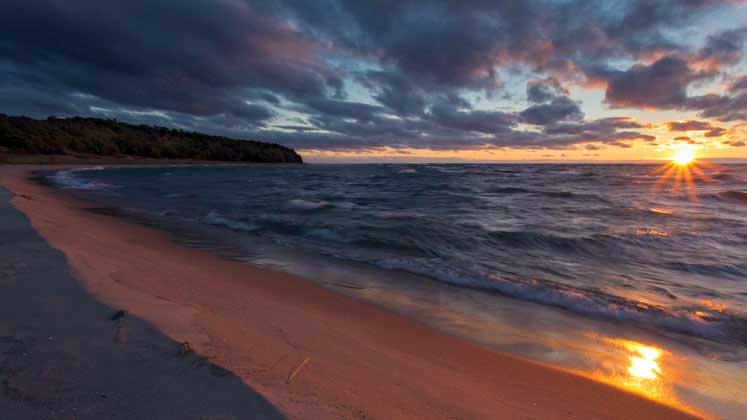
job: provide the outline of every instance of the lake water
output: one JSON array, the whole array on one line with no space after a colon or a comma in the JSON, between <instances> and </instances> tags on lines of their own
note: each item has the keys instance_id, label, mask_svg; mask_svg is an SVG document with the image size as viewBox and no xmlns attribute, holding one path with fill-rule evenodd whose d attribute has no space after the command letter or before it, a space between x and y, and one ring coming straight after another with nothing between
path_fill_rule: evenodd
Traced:
<instances>
[{"instance_id":1,"label":"lake water","mask_svg":"<svg viewBox=\"0 0 747 420\"><path fill-rule=\"evenodd\" d=\"M50 180L84 198L121 209L122 214L167 230L179 241L249 263L294 272L335 290L401 312L443 331L576 372L715 418L747 419L747 165L699 164L687 167L647 165L280 165L157 167L59 171Z\"/></svg>"}]
</instances>

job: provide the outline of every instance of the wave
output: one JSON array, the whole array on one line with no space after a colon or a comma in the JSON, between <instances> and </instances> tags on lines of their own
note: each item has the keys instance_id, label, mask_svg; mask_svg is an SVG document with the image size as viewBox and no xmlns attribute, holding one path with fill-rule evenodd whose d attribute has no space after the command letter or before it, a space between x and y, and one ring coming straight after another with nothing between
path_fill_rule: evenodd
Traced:
<instances>
[{"instance_id":1,"label":"wave","mask_svg":"<svg viewBox=\"0 0 747 420\"><path fill-rule=\"evenodd\" d=\"M330 203L322 200L311 200L297 199L293 199L287 202L287 206L290 208L306 210L311 210L320 209L326 207L330 205Z\"/></svg>"},{"instance_id":2,"label":"wave","mask_svg":"<svg viewBox=\"0 0 747 420\"><path fill-rule=\"evenodd\" d=\"M543 251L556 256L581 256L590 257L596 260L622 261L632 259L644 261L650 260L650 254L653 250L658 253L667 252L678 254L703 251L704 247L698 247L693 244L704 240L702 235L680 230L664 229L642 225L632 230L625 230L614 233L597 233L580 236L564 236L554 233L545 232L527 231L492 230L487 232L488 243L495 247L506 247L530 251ZM725 239L718 237L718 244L722 245L727 243ZM658 264L667 264L667 262L659 260ZM729 268L724 268L724 272L728 272ZM719 246L717 245L704 244L708 246ZM736 267L744 267L740 264Z\"/></svg>"},{"instance_id":3,"label":"wave","mask_svg":"<svg viewBox=\"0 0 747 420\"><path fill-rule=\"evenodd\" d=\"M499 244L528 249L557 251L566 253L570 252L583 254L616 255L612 250L618 250L628 241L642 242L646 239L638 238L633 239L613 236L605 234L597 234L589 236L571 237L560 236L548 233L541 233L530 231L491 231L488 235L493 240L501 243Z\"/></svg>"},{"instance_id":4,"label":"wave","mask_svg":"<svg viewBox=\"0 0 747 420\"><path fill-rule=\"evenodd\" d=\"M197 195L193 193L167 193L161 196L164 198L169 199L182 199L193 198L197 197Z\"/></svg>"},{"instance_id":5,"label":"wave","mask_svg":"<svg viewBox=\"0 0 747 420\"><path fill-rule=\"evenodd\" d=\"M719 180L723 180L728 181L733 180L735 179L733 175L729 173L723 172L722 173L718 173L711 176L711 178Z\"/></svg>"},{"instance_id":6,"label":"wave","mask_svg":"<svg viewBox=\"0 0 747 420\"><path fill-rule=\"evenodd\" d=\"M542 191L538 193L544 196L559 198L573 198L577 197L577 194L567 191Z\"/></svg>"},{"instance_id":7,"label":"wave","mask_svg":"<svg viewBox=\"0 0 747 420\"><path fill-rule=\"evenodd\" d=\"M531 191L527 189L518 187L495 187L497 188L492 188L488 189L489 194L490 193L503 194L513 194L530 193Z\"/></svg>"},{"instance_id":8,"label":"wave","mask_svg":"<svg viewBox=\"0 0 747 420\"><path fill-rule=\"evenodd\" d=\"M382 211L371 212L372 215L378 218L385 219L413 219L425 216L425 214L414 211L396 211L392 210L390 211L386 211L382 210Z\"/></svg>"},{"instance_id":9,"label":"wave","mask_svg":"<svg viewBox=\"0 0 747 420\"><path fill-rule=\"evenodd\" d=\"M531 190L526 188L509 186L510 187L494 187L486 189L488 193L509 195L512 194L527 194L529 193L552 198L561 198L579 200L591 199L605 202L609 201L603 197L596 194L582 193L578 193L564 190L558 191L553 191Z\"/></svg>"},{"instance_id":10,"label":"wave","mask_svg":"<svg viewBox=\"0 0 747 420\"><path fill-rule=\"evenodd\" d=\"M557 167L537 166L510 167L441 165L355 166L344 170L314 165L303 168L303 176L283 177L286 170L266 167L193 170L169 168L177 176L163 177L163 170L147 169L132 177L123 176L119 169L113 177L70 170L57 173L55 183L66 188L118 190L101 194L103 200L122 207L143 207L164 221L183 222L189 226L212 225L222 228L196 230L220 241L229 229L283 246L327 254L343 259L417 273L441 282L480 289L601 318L627 320L669 331L675 331L724 341L747 334L743 313L729 314L702 308L698 300L718 298L733 308L742 308L746 298L734 289L747 275L747 267L744 263L747 226L742 216L747 194L741 184L725 182L696 188L706 198L685 207L673 191L647 197L648 186L632 184L641 168L595 167L593 176L583 167L557 173ZM641 291L657 304L638 303L636 291ZM397 174L412 167L418 174ZM744 329L741 334L730 329L736 324ZM118 188L91 180L118 183Z\"/></svg>"},{"instance_id":11,"label":"wave","mask_svg":"<svg viewBox=\"0 0 747 420\"><path fill-rule=\"evenodd\" d=\"M725 200L729 200L734 201L743 202L747 203L747 192L732 190L728 190L717 194L719 197Z\"/></svg>"},{"instance_id":12,"label":"wave","mask_svg":"<svg viewBox=\"0 0 747 420\"><path fill-rule=\"evenodd\" d=\"M669 331L707 339L722 343L747 345L747 320L723 309L706 306L669 308L617 296L596 290L578 288L555 282L536 279L526 279L495 275L481 276L471 275L458 269L438 264L419 263L410 259L395 258L380 261L375 264L383 268L402 270L430 277L449 284L495 292L506 296L536 303L554 306L582 315L612 320L632 322L643 327L654 326Z\"/></svg>"},{"instance_id":13,"label":"wave","mask_svg":"<svg viewBox=\"0 0 747 420\"><path fill-rule=\"evenodd\" d=\"M113 185L84 178L78 175L79 172L104 169L99 167L93 167L91 168L85 168L71 169L58 171L48 177L53 183L59 187L67 189L90 190L104 190L114 188Z\"/></svg>"},{"instance_id":14,"label":"wave","mask_svg":"<svg viewBox=\"0 0 747 420\"><path fill-rule=\"evenodd\" d=\"M240 221L228 218L222 215L218 212L214 210L210 210L206 216L203 219L204 222L211 225L227 227L234 230L238 230L250 232L258 230L259 228L258 226L253 224Z\"/></svg>"},{"instance_id":15,"label":"wave","mask_svg":"<svg viewBox=\"0 0 747 420\"><path fill-rule=\"evenodd\" d=\"M699 264L679 262L669 264L669 267L673 269L690 273L708 276L716 276L721 278L725 277L747 278L747 264Z\"/></svg>"},{"instance_id":16,"label":"wave","mask_svg":"<svg viewBox=\"0 0 747 420\"><path fill-rule=\"evenodd\" d=\"M535 193L544 197L557 198L569 199L576 200L593 200L608 204L611 202L609 200L600 195L589 193L578 193L570 191L562 190L564 191L536 191Z\"/></svg>"},{"instance_id":17,"label":"wave","mask_svg":"<svg viewBox=\"0 0 747 420\"><path fill-rule=\"evenodd\" d=\"M330 229L324 228L311 228L304 231L304 236L312 238L341 243L349 243L353 241L351 239L345 238L334 231Z\"/></svg>"},{"instance_id":18,"label":"wave","mask_svg":"<svg viewBox=\"0 0 747 420\"><path fill-rule=\"evenodd\" d=\"M433 165L427 165L426 168L435 170L435 171L443 173L452 174L463 174L467 172L466 169L459 167L449 167Z\"/></svg>"},{"instance_id":19,"label":"wave","mask_svg":"<svg viewBox=\"0 0 747 420\"><path fill-rule=\"evenodd\" d=\"M655 328L710 340L721 343L747 345L747 320L725 310L708 306L694 306L666 307L621 297L595 289L573 286L549 280L494 274L462 268L447 260L422 254L406 256L400 254L395 257L388 253L380 253L381 249L390 250L397 245L387 241L374 248L370 238L364 241L349 238L329 228L316 227L301 229L301 237L294 234L277 237L279 244L291 246L312 247L317 251L337 258L371 264L387 270L400 270L424 276L448 284L491 292L534 303L558 307L581 315L615 321L631 322L642 327ZM605 235L577 238L567 238L522 232L498 232L499 237L509 237L533 245L542 243L549 247L572 247L576 250L591 253L599 252L589 247L604 246L605 242L616 238ZM675 301L678 297L667 291L665 296ZM365 247L349 246L366 242Z\"/></svg>"},{"instance_id":20,"label":"wave","mask_svg":"<svg viewBox=\"0 0 747 420\"><path fill-rule=\"evenodd\" d=\"M407 225L370 227L371 226L343 227L334 230L334 235L328 232L329 228L317 226L300 226L291 219L279 218L266 219L262 225L271 231L287 235L286 241L292 241L301 237L312 237L322 241L355 244L356 250L363 252L378 250L385 250L388 255L399 252L409 256L418 255L452 255L456 252L463 252L467 255L472 255L472 248L477 241L483 246L493 249L510 249L550 255L574 255L597 258L604 256L609 259L640 258L652 249L679 247L686 238L679 234L674 236L668 232L645 227L626 235L597 234L586 236L562 236L554 234L529 231L486 231L478 224L461 223L453 228L457 230L467 229L472 232L468 239L457 236L452 231L428 232L415 226L422 215L415 212L402 212L375 212L369 214L379 220L400 220ZM340 258L347 259L355 250L346 248ZM325 245L321 242L313 245L314 249Z\"/></svg>"},{"instance_id":21,"label":"wave","mask_svg":"<svg viewBox=\"0 0 747 420\"><path fill-rule=\"evenodd\" d=\"M731 202L747 204L747 192L740 191L734 190L726 190L717 193L713 193L705 194L700 195L701 198L714 200L719 201L727 201Z\"/></svg>"}]
</instances>

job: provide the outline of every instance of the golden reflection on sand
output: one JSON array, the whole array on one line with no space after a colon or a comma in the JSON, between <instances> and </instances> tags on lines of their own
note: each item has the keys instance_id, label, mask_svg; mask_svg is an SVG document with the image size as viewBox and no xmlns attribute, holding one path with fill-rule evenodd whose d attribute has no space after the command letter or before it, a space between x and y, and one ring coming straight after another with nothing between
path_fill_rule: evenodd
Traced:
<instances>
[{"instance_id":1,"label":"golden reflection on sand","mask_svg":"<svg viewBox=\"0 0 747 420\"><path fill-rule=\"evenodd\" d=\"M675 395L674 386L677 380L674 362L669 364L672 354L664 349L648 344L626 339L601 336L594 333L588 332L583 335L599 343L601 347L599 352L588 354L597 367L590 376L594 379L618 387L699 416L705 416L682 401Z\"/></svg>"},{"instance_id":2,"label":"golden reflection on sand","mask_svg":"<svg viewBox=\"0 0 747 420\"><path fill-rule=\"evenodd\" d=\"M630 356L630 366L628 367L628 371L631 376L635 378L656 380L661 373L661 368L658 361L661 355L661 350L651 347L642 345L638 343L629 342L624 344L629 350L633 351L639 355Z\"/></svg>"},{"instance_id":3,"label":"golden reflection on sand","mask_svg":"<svg viewBox=\"0 0 747 420\"><path fill-rule=\"evenodd\" d=\"M614 346L617 350L619 360L617 366L610 372L602 373L606 382L611 382L615 385L631 390L645 394L655 399L665 401L670 400L669 385L666 380L661 364L662 356L668 354L662 349L630 340L602 337L600 341Z\"/></svg>"}]
</instances>

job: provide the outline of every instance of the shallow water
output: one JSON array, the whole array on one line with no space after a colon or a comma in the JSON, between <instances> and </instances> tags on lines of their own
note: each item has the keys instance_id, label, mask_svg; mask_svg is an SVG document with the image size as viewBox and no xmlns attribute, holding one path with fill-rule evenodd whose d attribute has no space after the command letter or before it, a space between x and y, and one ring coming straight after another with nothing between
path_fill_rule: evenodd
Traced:
<instances>
[{"instance_id":1,"label":"shallow water","mask_svg":"<svg viewBox=\"0 0 747 420\"><path fill-rule=\"evenodd\" d=\"M334 165L129 168L59 172L51 177L54 182L99 202L131 210L141 218L177 233L183 241L244 261L292 271L336 289L407 314L440 329L505 350L576 371L671 403L723 418L747 418L747 167L743 165L701 165L687 169L642 165Z\"/></svg>"}]
</instances>

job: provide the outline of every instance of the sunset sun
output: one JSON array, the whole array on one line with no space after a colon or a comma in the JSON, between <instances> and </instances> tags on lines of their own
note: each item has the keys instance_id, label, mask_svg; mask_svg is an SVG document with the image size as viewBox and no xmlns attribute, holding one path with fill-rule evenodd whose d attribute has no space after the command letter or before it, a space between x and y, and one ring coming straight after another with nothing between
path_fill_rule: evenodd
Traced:
<instances>
[{"instance_id":1,"label":"sunset sun","mask_svg":"<svg viewBox=\"0 0 747 420\"><path fill-rule=\"evenodd\" d=\"M693 151L689 149L681 149L676 151L672 158L672 161L677 164L682 166L690 164L695 158Z\"/></svg>"}]
</instances>

